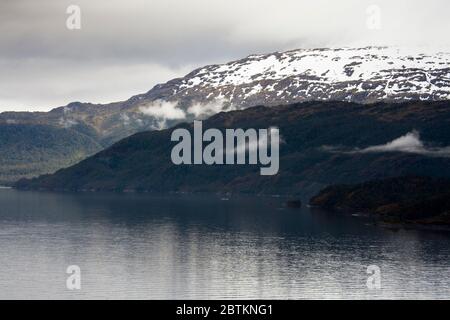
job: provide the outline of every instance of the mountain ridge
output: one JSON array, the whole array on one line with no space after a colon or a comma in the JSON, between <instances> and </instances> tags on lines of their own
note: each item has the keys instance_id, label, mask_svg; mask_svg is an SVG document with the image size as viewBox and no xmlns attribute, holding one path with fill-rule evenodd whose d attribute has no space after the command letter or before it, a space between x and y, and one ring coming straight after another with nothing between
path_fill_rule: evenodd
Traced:
<instances>
[{"instance_id":1,"label":"mountain ridge","mask_svg":"<svg viewBox=\"0 0 450 320\"><path fill-rule=\"evenodd\" d=\"M101 104L74 102L47 112L0 112L0 127L11 124L27 126L38 125L70 130L76 134L84 134L98 144L98 151L134 133L149 130L157 130L197 119L203 119L223 111L241 110L258 105L273 106L311 101L345 101L363 104L371 104L379 102L430 101L444 101L450 99L450 54L441 52L427 53L419 53L397 48L381 47L365 47L367 48L301 49L265 54L254 54L241 59L222 64L211 65L198 68L186 75L155 86L146 93L133 96L124 101ZM48 173L60 168L56 165L45 170L29 172L23 172L25 176ZM19 160L18 165L27 165ZM7 173L0 170L0 176Z\"/></svg>"},{"instance_id":2,"label":"mountain ridge","mask_svg":"<svg viewBox=\"0 0 450 320\"><path fill-rule=\"evenodd\" d=\"M450 177L450 153L426 153L428 145L446 150L450 143L448 128L450 121L450 102L412 102L400 104L380 103L373 105L364 105L347 102L307 102L285 106L271 107L261 106L217 114L203 122L204 129L216 128L222 131L228 128L261 128L278 127L282 141L280 148L280 173L271 177L259 176L259 166L245 165L224 166L216 165L174 165L171 161L171 149L176 144L170 140L171 132L179 127L192 131L192 123L183 123L169 129L137 133L118 142L106 149L72 167L60 170L54 174L28 180L19 181L15 186L20 189L32 189L82 191L122 191L163 192L228 192L270 194L290 194L305 193L311 195L327 184L344 183L355 183L367 180L408 174ZM408 151L406 147L395 150L384 149L376 152L364 152L372 146L385 145L415 130L420 132L424 150ZM324 147L329 146L346 146L358 152L336 152Z\"/></svg>"}]
</instances>

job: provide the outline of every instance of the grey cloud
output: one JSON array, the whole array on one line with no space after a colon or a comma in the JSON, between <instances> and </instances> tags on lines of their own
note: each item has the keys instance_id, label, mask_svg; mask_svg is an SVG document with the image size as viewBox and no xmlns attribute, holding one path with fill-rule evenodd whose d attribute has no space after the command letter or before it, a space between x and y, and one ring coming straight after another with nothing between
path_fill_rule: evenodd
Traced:
<instances>
[{"instance_id":1,"label":"grey cloud","mask_svg":"<svg viewBox=\"0 0 450 320\"><path fill-rule=\"evenodd\" d=\"M134 94L148 90L156 83L166 81L175 76L182 76L192 68L212 63L220 63L246 56L250 54L307 47L385 45L436 46L448 47L450 39L446 36L450 31L447 14L450 4L447 0L376 0L244 0L240 1L218 0L76 0L42 0L38 1L20 0L1 0L0 8L0 81L7 84L6 89L0 89L0 109L22 108L46 109L75 100L102 102L125 99ZM80 6L82 11L82 29L75 31L66 30L66 7L74 3ZM381 29L374 31L366 28L367 6L377 3L381 10ZM34 79L34 87L29 83Z\"/></svg>"}]
</instances>

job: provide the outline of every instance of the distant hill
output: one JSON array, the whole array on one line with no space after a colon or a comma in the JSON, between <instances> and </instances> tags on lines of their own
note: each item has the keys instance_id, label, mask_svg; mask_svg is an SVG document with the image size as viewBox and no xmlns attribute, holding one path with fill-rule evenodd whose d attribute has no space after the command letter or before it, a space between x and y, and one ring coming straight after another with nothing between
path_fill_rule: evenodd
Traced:
<instances>
[{"instance_id":1,"label":"distant hill","mask_svg":"<svg viewBox=\"0 0 450 320\"><path fill-rule=\"evenodd\" d=\"M43 125L10 124L0 126L0 183L5 184L23 177L30 177L44 173L51 173L63 167L67 167L74 164L87 157L101 150L101 146L94 140L88 136L74 130Z\"/></svg>"},{"instance_id":2,"label":"distant hill","mask_svg":"<svg viewBox=\"0 0 450 320\"><path fill-rule=\"evenodd\" d=\"M310 204L322 208L329 210L351 213L363 213L378 217L385 221L394 222L405 222L427 224L441 224L450 225L450 179L422 177L408 176L381 180L377 180L355 185L340 185L328 187L311 199Z\"/></svg>"},{"instance_id":3,"label":"distant hill","mask_svg":"<svg viewBox=\"0 0 450 320\"><path fill-rule=\"evenodd\" d=\"M170 141L171 132L174 128L158 131L138 133L121 141L72 167L35 179L23 180L16 184L17 188L28 189L77 190L144 191L175 191L184 192L208 191L282 194L302 193L310 196L326 185L358 182L401 175L420 175L440 177L450 177L450 159L449 155L450 137L448 129L450 124L450 102L413 102L400 104L384 103L369 105L341 102L308 102L286 106L250 108L246 110L220 113L203 122L204 128L259 128L278 127L282 140L280 148L280 170L277 176L259 176L259 166L251 165L227 166L185 165L177 166L171 163L170 152L175 143ZM178 126L192 130L192 124L185 123Z\"/></svg>"},{"instance_id":4,"label":"distant hill","mask_svg":"<svg viewBox=\"0 0 450 320\"><path fill-rule=\"evenodd\" d=\"M223 111L240 110L258 105L273 106L309 101L348 101L366 104L379 102L432 101L446 100L450 98L450 54L442 52L427 52L385 47L368 47L364 48L304 49L253 55L224 64L204 66L182 77L157 85L146 93L136 95L125 101L103 104L97 104L76 102L45 112L5 112L0 114L0 127L11 124L48 126L54 128L69 129L89 137L104 149L121 139L138 132L166 128L182 122L189 122L196 118L205 118ZM4 149L5 153L0 154L0 162L8 160L11 165L24 168L11 176L6 169L0 168L0 176L7 178L26 177L48 172L49 167L36 160L32 170L27 170L32 154L22 157L12 157L18 161L5 158L15 150ZM54 163L67 163L64 157L60 159L58 153L53 153ZM75 143L71 152L75 154L84 154L83 149L77 149Z\"/></svg>"}]
</instances>

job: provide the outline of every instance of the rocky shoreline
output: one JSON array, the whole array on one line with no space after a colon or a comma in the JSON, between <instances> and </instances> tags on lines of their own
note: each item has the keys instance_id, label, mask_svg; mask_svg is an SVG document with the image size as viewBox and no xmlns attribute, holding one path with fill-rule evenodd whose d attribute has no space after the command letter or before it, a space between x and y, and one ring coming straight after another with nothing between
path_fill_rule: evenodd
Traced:
<instances>
[{"instance_id":1,"label":"rocky shoreline","mask_svg":"<svg viewBox=\"0 0 450 320\"><path fill-rule=\"evenodd\" d=\"M360 214L375 218L381 223L391 225L416 225L433 227L440 226L450 227L450 179L410 176L370 181L365 183L352 185L338 185L325 188L310 200L311 206L339 213Z\"/></svg>"}]
</instances>

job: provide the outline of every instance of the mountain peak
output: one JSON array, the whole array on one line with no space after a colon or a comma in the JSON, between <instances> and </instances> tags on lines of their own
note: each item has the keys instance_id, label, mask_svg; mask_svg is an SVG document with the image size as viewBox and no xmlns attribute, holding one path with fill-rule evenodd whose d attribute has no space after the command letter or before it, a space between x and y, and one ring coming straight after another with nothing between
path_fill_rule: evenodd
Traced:
<instances>
[{"instance_id":1,"label":"mountain peak","mask_svg":"<svg viewBox=\"0 0 450 320\"><path fill-rule=\"evenodd\" d=\"M450 53L422 51L418 49L411 49L392 47L364 47L362 48L331 48L301 49L265 54L253 54L245 58L227 63L207 66L195 70L186 76L156 87L145 95L152 98L156 93L166 100L176 100L182 105L197 100L204 102L225 100L240 107L244 107L261 104L274 105L314 100L336 100L366 103L381 101L398 102L408 100L445 100L450 98Z\"/></svg>"},{"instance_id":2,"label":"mountain peak","mask_svg":"<svg viewBox=\"0 0 450 320\"><path fill-rule=\"evenodd\" d=\"M446 100L450 99L450 54L437 51L384 47L366 47L362 48L331 48L301 49L265 54L254 54L242 59L223 64L205 66L197 69L185 76L157 85L145 94L137 95L125 101L101 105L97 104L76 102L54 109L50 112L32 113L0 113L0 129L8 136L14 137L13 142L5 148L3 154L13 156L13 164L20 168L29 168L29 159L36 155L29 151L19 151L31 155L17 160L15 146L28 146L22 142L28 140L28 135L14 135L11 130L18 128L37 136L40 131L47 141L54 141L61 133L55 134L55 127L68 136L72 134L82 141L75 151L82 150L81 154L89 154L94 150L110 145L125 137L141 131L161 129L183 122L206 118L222 111L238 110L260 105L271 107L309 101L344 101L365 104L365 110L371 107L366 105L377 102L399 102L423 100L429 101ZM20 177L49 172L48 165L21 171ZM66 151L53 158L52 169L56 169L62 163L67 164ZM334 105L342 107L349 103L336 103L325 104L328 108ZM399 109L403 115L408 113L402 104ZM374 106L382 111L381 103ZM8 171L6 166L0 174Z\"/></svg>"}]
</instances>

